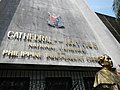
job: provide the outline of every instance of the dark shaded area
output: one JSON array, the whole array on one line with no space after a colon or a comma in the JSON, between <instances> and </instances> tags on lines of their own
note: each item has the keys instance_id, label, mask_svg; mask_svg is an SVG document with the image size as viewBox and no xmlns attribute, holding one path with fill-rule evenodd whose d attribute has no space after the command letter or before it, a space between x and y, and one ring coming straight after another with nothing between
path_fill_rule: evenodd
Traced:
<instances>
[{"instance_id":1,"label":"dark shaded area","mask_svg":"<svg viewBox=\"0 0 120 90\"><path fill-rule=\"evenodd\" d=\"M97 15L105 25L114 36L117 40L120 44L120 26L116 20L116 18L109 16L98 13L96 13Z\"/></svg>"},{"instance_id":2,"label":"dark shaded area","mask_svg":"<svg viewBox=\"0 0 120 90\"><path fill-rule=\"evenodd\" d=\"M83 80L84 80L85 90L93 90L94 78L95 77L84 77Z\"/></svg>"},{"instance_id":3,"label":"dark shaded area","mask_svg":"<svg viewBox=\"0 0 120 90\"><path fill-rule=\"evenodd\" d=\"M14 15L19 4L20 0L2 0L0 3L0 43L1 45L1 41L2 41L7 30L12 19L12 18Z\"/></svg>"},{"instance_id":4,"label":"dark shaded area","mask_svg":"<svg viewBox=\"0 0 120 90\"><path fill-rule=\"evenodd\" d=\"M46 89L44 90L70 90L72 85L72 79L68 77L54 77L50 78L46 78Z\"/></svg>"},{"instance_id":5,"label":"dark shaded area","mask_svg":"<svg viewBox=\"0 0 120 90\"><path fill-rule=\"evenodd\" d=\"M20 77L15 77L17 78L13 77L3 77L1 78L0 79L0 90L29 90L29 85L30 79L27 77L22 77L24 78Z\"/></svg>"},{"instance_id":6,"label":"dark shaded area","mask_svg":"<svg viewBox=\"0 0 120 90\"><path fill-rule=\"evenodd\" d=\"M8 63L4 64L6 63L1 63L0 66L0 70L7 69L8 69L8 68L12 70L13 69L22 70L20 69L25 70L23 69L27 70L25 69L38 70L66 70L73 71L77 71L81 70L82 72L87 71L88 71L88 67L82 67L76 66L72 67L74 66L68 66L70 67L66 66L52 65L42 65L28 64L13 64L15 63L11 64L6 64ZM93 70L90 72L96 72L100 70L102 68L100 67L89 67L89 70ZM112 71L116 70L115 69L114 67Z\"/></svg>"}]
</instances>

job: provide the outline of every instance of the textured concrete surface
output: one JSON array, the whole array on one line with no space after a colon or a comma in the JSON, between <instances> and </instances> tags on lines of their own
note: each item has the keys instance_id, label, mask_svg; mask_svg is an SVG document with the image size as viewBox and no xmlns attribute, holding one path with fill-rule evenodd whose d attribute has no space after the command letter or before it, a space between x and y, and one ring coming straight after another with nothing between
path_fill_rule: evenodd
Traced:
<instances>
[{"instance_id":1,"label":"textured concrete surface","mask_svg":"<svg viewBox=\"0 0 120 90\"><path fill-rule=\"evenodd\" d=\"M63 53L66 55L74 55L88 57L96 56L96 57L104 53L109 55L114 61L115 66L117 66L120 62L119 63L120 55L120 45L109 31L95 14L93 11L91 11L84 0L7 0L3 0L0 4L0 54L0 63L13 63L34 64L54 65L83 66L90 66L95 67L95 66L99 67L100 66L96 63L90 63L85 59L85 63L77 62L72 62L61 60L63 61L49 61L44 57L50 54L59 54ZM53 40L59 41L63 41L63 44L57 43L56 42L53 46L59 47L54 51L48 51L36 49L29 49L28 46L28 42L26 42L22 40L12 40L8 39L7 34L9 31L20 32L29 33L33 33L39 35L44 35L49 37ZM86 54L82 53L78 54L79 53L67 53L63 52L58 49L60 47L67 48L66 43L66 41L71 41L69 40L73 41L77 42L77 43L82 41L89 42L94 42L98 45L98 50L94 50L88 49ZM29 59L27 58L24 59L16 58L3 57L2 54L3 50L12 50L21 51L38 52L43 54L43 56L42 60L36 60L32 58ZM54 28L47 25L47 19L49 18L48 13L49 12L57 16L60 15L64 23L65 28ZM83 44L80 44L79 48L83 48Z\"/></svg>"}]
</instances>

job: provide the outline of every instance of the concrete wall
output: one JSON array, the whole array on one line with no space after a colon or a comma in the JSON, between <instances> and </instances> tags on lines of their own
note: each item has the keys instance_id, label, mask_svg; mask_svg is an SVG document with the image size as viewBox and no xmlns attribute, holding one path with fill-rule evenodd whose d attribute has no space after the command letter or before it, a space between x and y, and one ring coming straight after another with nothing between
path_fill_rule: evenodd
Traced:
<instances>
[{"instance_id":1,"label":"concrete wall","mask_svg":"<svg viewBox=\"0 0 120 90\"><path fill-rule=\"evenodd\" d=\"M93 11L91 11L84 0L19 0L15 0L17 2L13 0L9 0L6 5L6 9L3 9L1 16L0 21L3 25L0 26L1 32L0 38L1 42L0 51L0 63L14 63L33 64L54 65L58 65L79 66L86 66L99 67L99 66L96 62L96 57L104 53L109 55L114 61L115 67L119 63L120 55L120 46L114 37L95 14ZM65 28L58 28L50 27L47 23L48 17L49 19L48 12L52 14L57 16L60 15L64 24ZM41 45L49 47L53 47L54 50L49 50L38 48L30 48L29 45L30 43L34 44ZM34 39L36 34L39 38L41 34L42 35L42 43L38 42L36 43ZM24 36L26 35L29 36L31 41L25 40ZM50 38L50 42L43 42L45 39L44 37ZM40 56L39 60L38 57L33 55L33 54L37 53L36 55ZM11 38L12 35L16 35L15 38ZM64 49L69 50L74 50L72 51L64 51ZM11 10L13 11L11 15L11 13L10 9ZM31 55L27 55L31 53L32 53ZM20 34L22 34L21 38Z\"/></svg>"}]
</instances>

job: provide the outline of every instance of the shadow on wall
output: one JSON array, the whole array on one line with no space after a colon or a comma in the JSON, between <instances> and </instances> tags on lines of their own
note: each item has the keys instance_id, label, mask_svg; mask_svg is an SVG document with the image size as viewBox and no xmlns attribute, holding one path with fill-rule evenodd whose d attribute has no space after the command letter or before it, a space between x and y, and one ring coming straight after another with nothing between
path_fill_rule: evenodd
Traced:
<instances>
[{"instance_id":1,"label":"shadow on wall","mask_svg":"<svg viewBox=\"0 0 120 90\"><path fill-rule=\"evenodd\" d=\"M9 26L13 16L14 16L14 15L19 4L20 0L1 0L0 5L0 45L6 32Z\"/></svg>"}]
</instances>

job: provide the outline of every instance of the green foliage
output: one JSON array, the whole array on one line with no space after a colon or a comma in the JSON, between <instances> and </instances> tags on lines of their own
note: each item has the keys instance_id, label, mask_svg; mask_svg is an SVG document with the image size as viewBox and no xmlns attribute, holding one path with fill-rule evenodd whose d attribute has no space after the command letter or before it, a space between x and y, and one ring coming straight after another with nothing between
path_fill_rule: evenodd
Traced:
<instances>
[{"instance_id":1,"label":"green foliage","mask_svg":"<svg viewBox=\"0 0 120 90\"><path fill-rule=\"evenodd\" d=\"M117 20L119 23L120 25L120 0L114 0L113 3L113 9L117 18Z\"/></svg>"}]
</instances>

